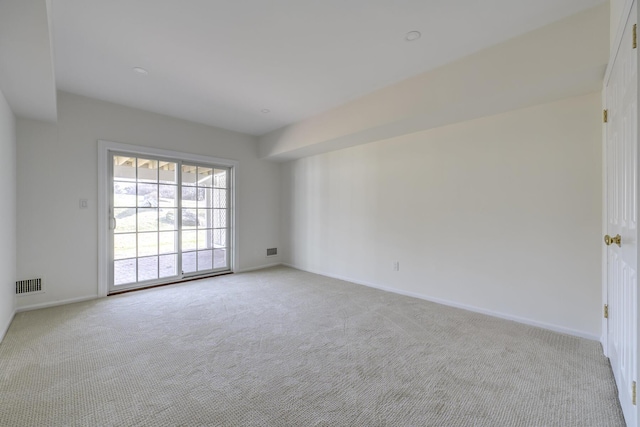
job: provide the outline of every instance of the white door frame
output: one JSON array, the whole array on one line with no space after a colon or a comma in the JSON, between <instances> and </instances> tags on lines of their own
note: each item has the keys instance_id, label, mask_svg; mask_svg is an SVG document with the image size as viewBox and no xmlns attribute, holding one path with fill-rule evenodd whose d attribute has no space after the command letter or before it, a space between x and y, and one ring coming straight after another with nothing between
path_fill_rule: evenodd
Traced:
<instances>
[{"instance_id":1,"label":"white door frame","mask_svg":"<svg viewBox=\"0 0 640 427\"><path fill-rule=\"evenodd\" d=\"M608 248L602 244L601 256L602 258L601 262L602 304L601 327L601 343L604 355L609 358L608 349L608 320L604 316L604 308L608 303ZM608 214L607 203L608 199L607 182L607 175L608 171L607 164L607 130L606 126L602 126L602 231L601 236L607 235L608 225ZM604 80L602 94L602 105L605 106L607 101L606 92L606 87L609 80L609 66L607 70L607 75Z\"/></svg>"},{"instance_id":2,"label":"white door frame","mask_svg":"<svg viewBox=\"0 0 640 427\"><path fill-rule=\"evenodd\" d=\"M233 160L187 153L142 146L133 145L103 140L98 140L98 297L105 297L108 293L108 271L110 259L109 252L109 235L110 231L109 208L109 198L110 186L108 174L108 168L109 152L114 151L136 155L145 155L174 158L202 164L215 164L229 167L232 186L231 197L231 210L230 214L232 235L232 253L230 267L232 272L236 271L239 264L238 235L237 229L238 219L238 211L236 202L238 186L236 177L238 172L239 162Z\"/></svg>"}]
</instances>

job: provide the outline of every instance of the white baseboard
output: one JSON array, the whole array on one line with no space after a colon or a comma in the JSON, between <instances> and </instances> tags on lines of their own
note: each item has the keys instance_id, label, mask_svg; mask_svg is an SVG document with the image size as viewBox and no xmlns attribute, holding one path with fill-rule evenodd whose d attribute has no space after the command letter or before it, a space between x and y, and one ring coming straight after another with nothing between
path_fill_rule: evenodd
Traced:
<instances>
[{"instance_id":1,"label":"white baseboard","mask_svg":"<svg viewBox=\"0 0 640 427\"><path fill-rule=\"evenodd\" d=\"M427 295L417 293L384 286L351 278L319 271L301 268L287 263L282 263L282 265L296 269L337 279L393 293L416 298L448 306L495 317L549 330L556 332L578 337L596 341L600 341L601 337L581 331L522 317L516 316L461 303L444 299L431 297Z\"/></svg>"},{"instance_id":2,"label":"white baseboard","mask_svg":"<svg viewBox=\"0 0 640 427\"><path fill-rule=\"evenodd\" d=\"M284 264L281 262L275 262L277 263L272 263L259 266L246 268L237 270L236 269L235 273L242 273L269 268L282 265Z\"/></svg>"},{"instance_id":3,"label":"white baseboard","mask_svg":"<svg viewBox=\"0 0 640 427\"><path fill-rule=\"evenodd\" d=\"M14 318L16 313L15 309L12 314L10 316L8 320L5 325L0 325L0 343L2 342Z\"/></svg>"},{"instance_id":4,"label":"white baseboard","mask_svg":"<svg viewBox=\"0 0 640 427\"><path fill-rule=\"evenodd\" d=\"M98 295L91 295L93 296L88 296L56 301L37 304L28 305L17 308L16 312L21 312L28 311L45 308L80 302L96 299L98 298Z\"/></svg>"},{"instance_id":5,"label":"white baseboard","mask_svg":"<svg viewBox=\"0 0 640 427\"><path fill-rule=\"evenodd\" d=\"M93 296L88 296L56 301L37 304L34 304L18 307L15 312L22 312L63 305L73 303L86 301L94 299L101 298L100 296L96 295L91 295ZM237 273L242 273L257 270L278 266L283 264L279 262L257 266L234 271Z\"/></svg>"}]
</instances>

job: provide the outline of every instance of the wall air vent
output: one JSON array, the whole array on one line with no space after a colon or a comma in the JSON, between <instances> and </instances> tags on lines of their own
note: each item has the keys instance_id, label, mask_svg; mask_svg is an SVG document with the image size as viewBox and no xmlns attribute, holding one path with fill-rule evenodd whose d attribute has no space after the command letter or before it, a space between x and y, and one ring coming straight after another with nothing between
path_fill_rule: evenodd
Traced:
<instances>
[{"instance_id":1,"label":"wall air vent","mask_svg":"<svg viewBox=\"0 0 640 427\"><path fill-rule=\"evenodd\" d=\"M37 293L43 292L43 283L42 278L36 278L34 279L21 280L16 282L16 294L21 295Z\"/></svg>"},{"instance_id":2,"label":"wall air vent","mask_svg":"<svg viewBox=\"0 0 640 427\"><path fill-rule=\"evenodd\" d=\"M277 256L277 248L268 248L266 251L266 256L269 257Z\"/></svg>"}]
</instances>

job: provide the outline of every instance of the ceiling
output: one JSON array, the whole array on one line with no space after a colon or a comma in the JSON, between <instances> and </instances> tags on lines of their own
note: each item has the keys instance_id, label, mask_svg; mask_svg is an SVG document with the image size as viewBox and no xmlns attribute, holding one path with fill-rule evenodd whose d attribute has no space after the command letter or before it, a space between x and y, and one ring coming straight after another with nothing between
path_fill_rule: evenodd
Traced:
<instances>
[{"instance_id":1,"label":"ceiling","mask_svg":"<svg viewBox=\"0 0 640 427\"><path fill-rule=\"evenodd\" d=\"M429 70L604 2L598 0L289 0L50 0L50 15L56 89L254 135L260 135L310 117L381 88ZM421 31L422 38L410 42L405 40L406 32ZM148 76L133 72L134 66L148 69Z\"/></svg>"},{"instance_id":2,"label":"ceiling","mask_svg":"<svg viewBox=\"0 0 640 427\"><path fill-rule=\"evenodd\" d=\"M0 0L0 89L13 111L18 116L53 122L57 120L56 90L50 29L49 1L39 0L22 1L18 0Z\"/></svg>"}]
</instances>

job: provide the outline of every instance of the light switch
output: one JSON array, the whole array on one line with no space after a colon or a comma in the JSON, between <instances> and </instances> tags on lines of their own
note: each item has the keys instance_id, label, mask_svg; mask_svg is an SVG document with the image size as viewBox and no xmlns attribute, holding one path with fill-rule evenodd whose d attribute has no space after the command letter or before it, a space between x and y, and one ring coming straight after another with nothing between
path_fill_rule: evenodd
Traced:
<instances>
[{"instance_id":1,"label":"light switch","mask_svg":"<svg viewBox=\"0 0 640 427\"><path fill-rule=\"evenodd\" d=\"M82 197L79 201L79 205L80 209L87 209L88 207L88 200L83 198Z\"/></svg>"}]
</instances>

